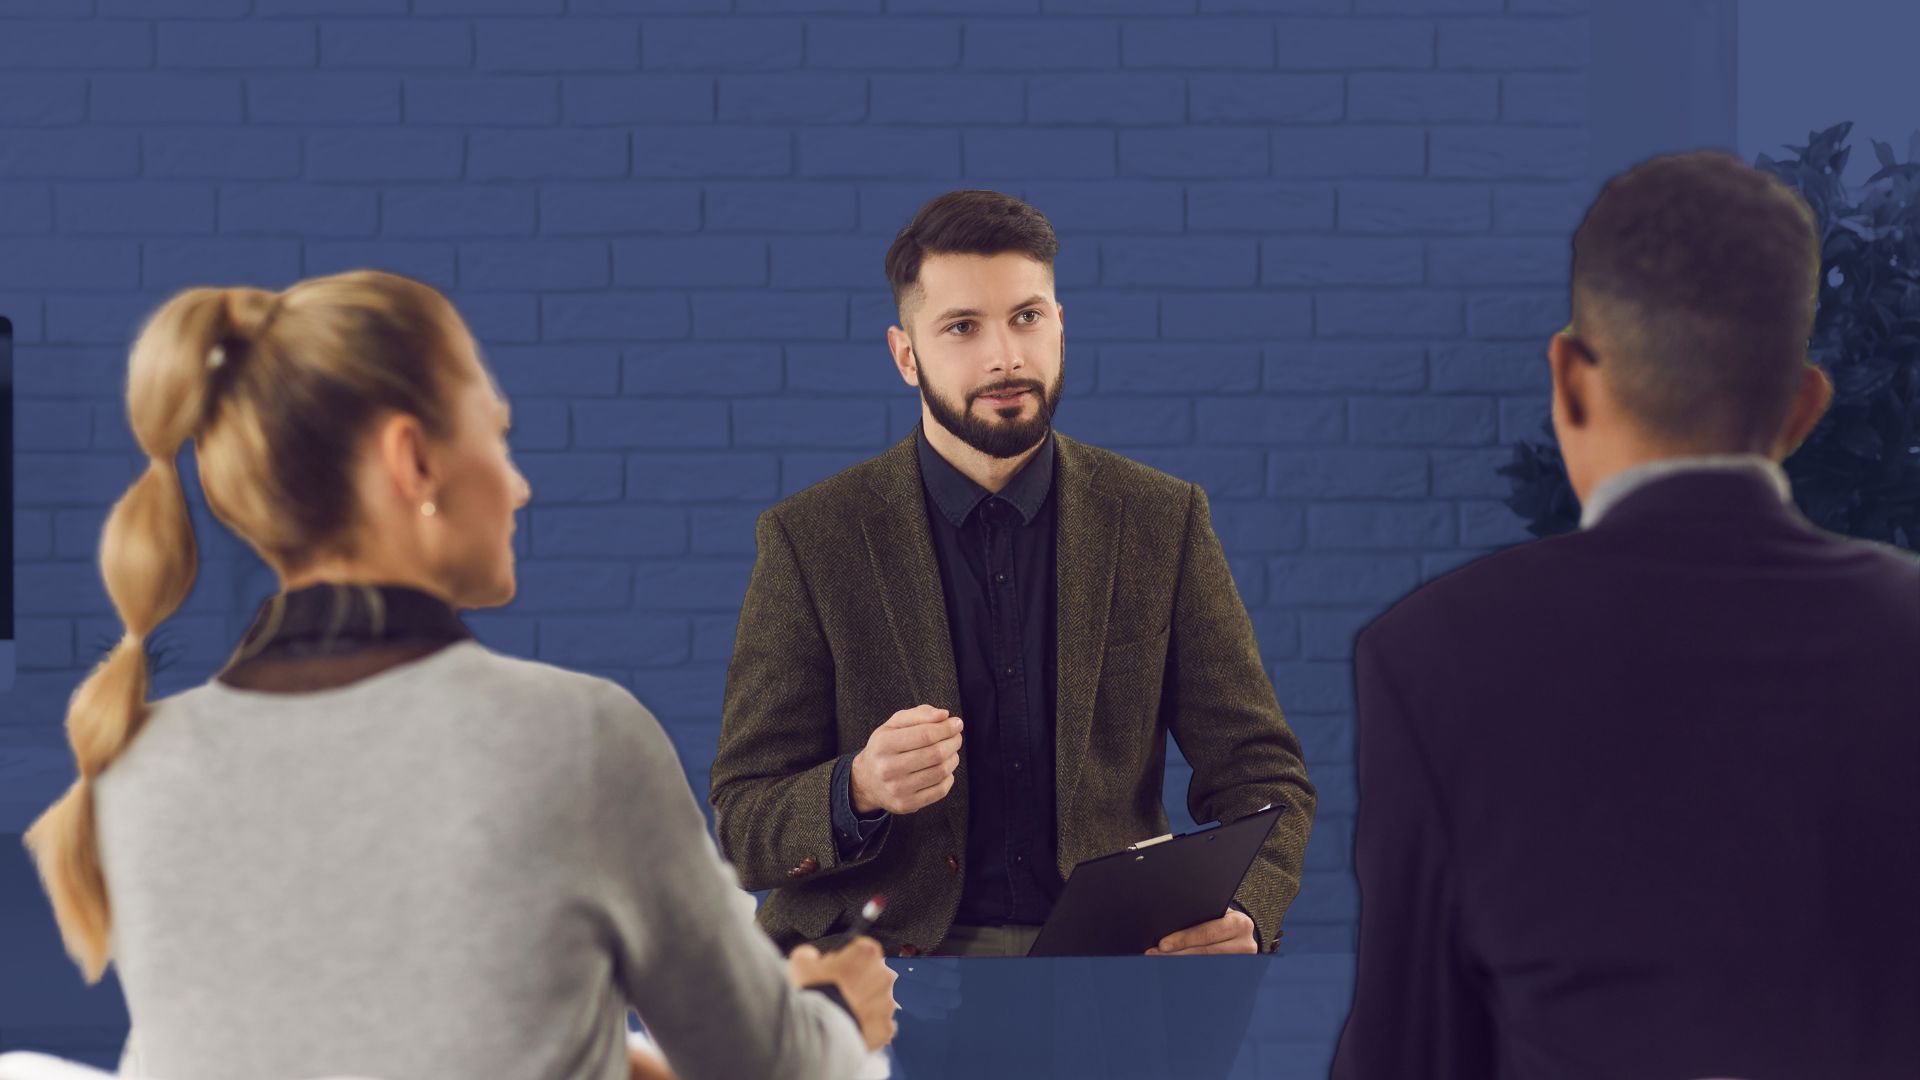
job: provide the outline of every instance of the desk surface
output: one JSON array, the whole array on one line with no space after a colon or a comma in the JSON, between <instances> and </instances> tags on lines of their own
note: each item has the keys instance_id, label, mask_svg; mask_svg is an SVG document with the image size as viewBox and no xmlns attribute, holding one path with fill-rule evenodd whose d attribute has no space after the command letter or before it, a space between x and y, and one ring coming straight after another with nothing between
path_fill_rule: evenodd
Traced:
<instances>
[{"instance_id":1,"label":"desk surface","mask_svg":"<svg viewBox=\"0 0 1920 1080\"><path fill-rule=\"evenodd\" d=\"M892 1076L905 1080L944 1078L1178 1078L1189 1080L1284 1080L1325 1077L1352 992L1352 954L1281 956L1165 958L922 958L888 961L900 975L894 993L901 1007Z\"/></svg>"},{"instance_id":2,"label":"desk surface","mask_svg":"<svg viewBox=\"0 0 1920 1080\"><path fill-rule=\"evenodd\" d=\"M891 1074L899 1080L1059 1078L1177 1078L1181 1080L1318 1080L1324 1076L1351 997L1352 954L1282 954L1276 956L1173 958L919 958L888 961L900 976L894 991L902 1006ZM64 954L17 834L0 833L0 976L0 1050L35 1049L109 1068L116 1062L129 1021L112 973L97 987L86 987Z\"/></svg>"}]
</instances>

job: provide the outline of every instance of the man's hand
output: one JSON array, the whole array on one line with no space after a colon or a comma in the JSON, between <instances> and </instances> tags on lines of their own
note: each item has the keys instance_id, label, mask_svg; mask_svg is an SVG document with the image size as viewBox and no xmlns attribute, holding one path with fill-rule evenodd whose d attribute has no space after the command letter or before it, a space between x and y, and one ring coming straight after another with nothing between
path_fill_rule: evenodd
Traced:
<instances>
[{"instance_id":1,"label":"man's hand","mask_svg":"<svg viewBox=\"0 0 1920 1080\"><path fill-rule=\"evenodd\" d=\"M824 956L812 945L800 945L789 956L789 976L796 986L835 985L858 1021L868 1050L876 1050L892 1041L898 1029L894 1016L899 1007L891 993L898 975L885 965L883 951L875 939L863 936Z\"/></svg>"},{"instance_id":2,"label":"man's hand","mask_svg":"<svg viewBox=\"0 0 1920 1080\"><path fill-rule=\"evenodd\" d=\"M1258 951L1254 933L1254 922L1248 915L1236 909L1229 909L1224 916L1169 935L1147 951L1146 955L1254 954Z\"/></svg>"},{"instance_id":3,"label":"man's hand","mask_svg":"<svg viewBox=\"0 0 1920 1080\"><path fill-rule=\"evenodd\" d=\"M960 758L962 721L945 710L923 705L895 713L886 723L872 733L865 748L852 759L850 793L855 811L863 815L882 809L893 814L909 814L943 799L951 791Z\"/></svg>"}]
</instances>

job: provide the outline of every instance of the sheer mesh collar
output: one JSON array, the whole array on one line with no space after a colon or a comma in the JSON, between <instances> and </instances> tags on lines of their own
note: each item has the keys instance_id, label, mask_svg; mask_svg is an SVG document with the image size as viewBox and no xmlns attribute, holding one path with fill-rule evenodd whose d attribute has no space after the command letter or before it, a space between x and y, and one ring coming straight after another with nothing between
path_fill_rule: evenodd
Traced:
<instances>
[{"instance_id":1,"label":"sheer mesh collar","mask_svg":"<svg viewBox=\"0 0 1920 1080\"><path fill-rule=\"evenodd\" d=\"M227 685L246 690L294 693L336 688L428 655L473 636L450 604L429 593L404 586L324 583L285 593L277 593L264 601L230 660L215 678Z\"/></svg>"}]
</instances>

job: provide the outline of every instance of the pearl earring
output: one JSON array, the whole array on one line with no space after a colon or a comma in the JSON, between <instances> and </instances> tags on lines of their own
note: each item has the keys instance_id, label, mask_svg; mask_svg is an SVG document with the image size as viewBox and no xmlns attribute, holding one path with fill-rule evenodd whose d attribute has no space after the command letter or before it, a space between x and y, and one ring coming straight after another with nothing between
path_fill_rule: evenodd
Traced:
<instances>
[{"instance_id":1,"label":"pearl earring","mask_svg":"<svg viewBox=\"0 0 1920 1080\"><path fill-rule=\"evenodd\" d=\"M434 516L438 509L432 501L426 501L421 504L420 511L423 516L430 517Z\"/></svg>"}]
</instances>

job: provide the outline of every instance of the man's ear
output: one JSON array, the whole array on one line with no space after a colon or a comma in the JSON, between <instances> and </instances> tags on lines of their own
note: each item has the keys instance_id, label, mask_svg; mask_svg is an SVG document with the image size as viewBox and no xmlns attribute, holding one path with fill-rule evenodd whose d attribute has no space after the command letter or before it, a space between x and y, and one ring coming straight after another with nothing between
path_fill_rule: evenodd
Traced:
<instances>
[{"instance_id":1,"label":"man's ear","mask_svg":"<svg viewBox=\"0 0 1920 1080\"><path fill-rule=\"evenodd\" d=\"M886 333L889 350L900 376L907 385L917 387L919 383L918 371L914 360L913 343L908 332L896 324L888 328Z\"/></svg>"},{"instance_id":2,"label":"man's ear","mask_svg":"<svg viewBox=\"0 0 1920 1080\"><path fill-rule=\"evenodd\" d=\"M1833 383L1824 370L1812 363L1807 363L1785 425L1773 449L1775 458L1782 460L1794 453L1812 432L1830 405L1834 392Z\"/></svg>"},{"instance_id":3,"label":"man's ear","mask_svg":"<svg viewBox=\"0 0 1920 1080\"><path fill-rule=\"evenodd\" d=\"M1597 374L1596 365L1585 347L1566 330L1551 337L1547 352L1552 383L1553 411L1556 418L1574 428L1585 427L1590 416L1592 397L1592 383Z\"/></svg>"}]
</instances>

